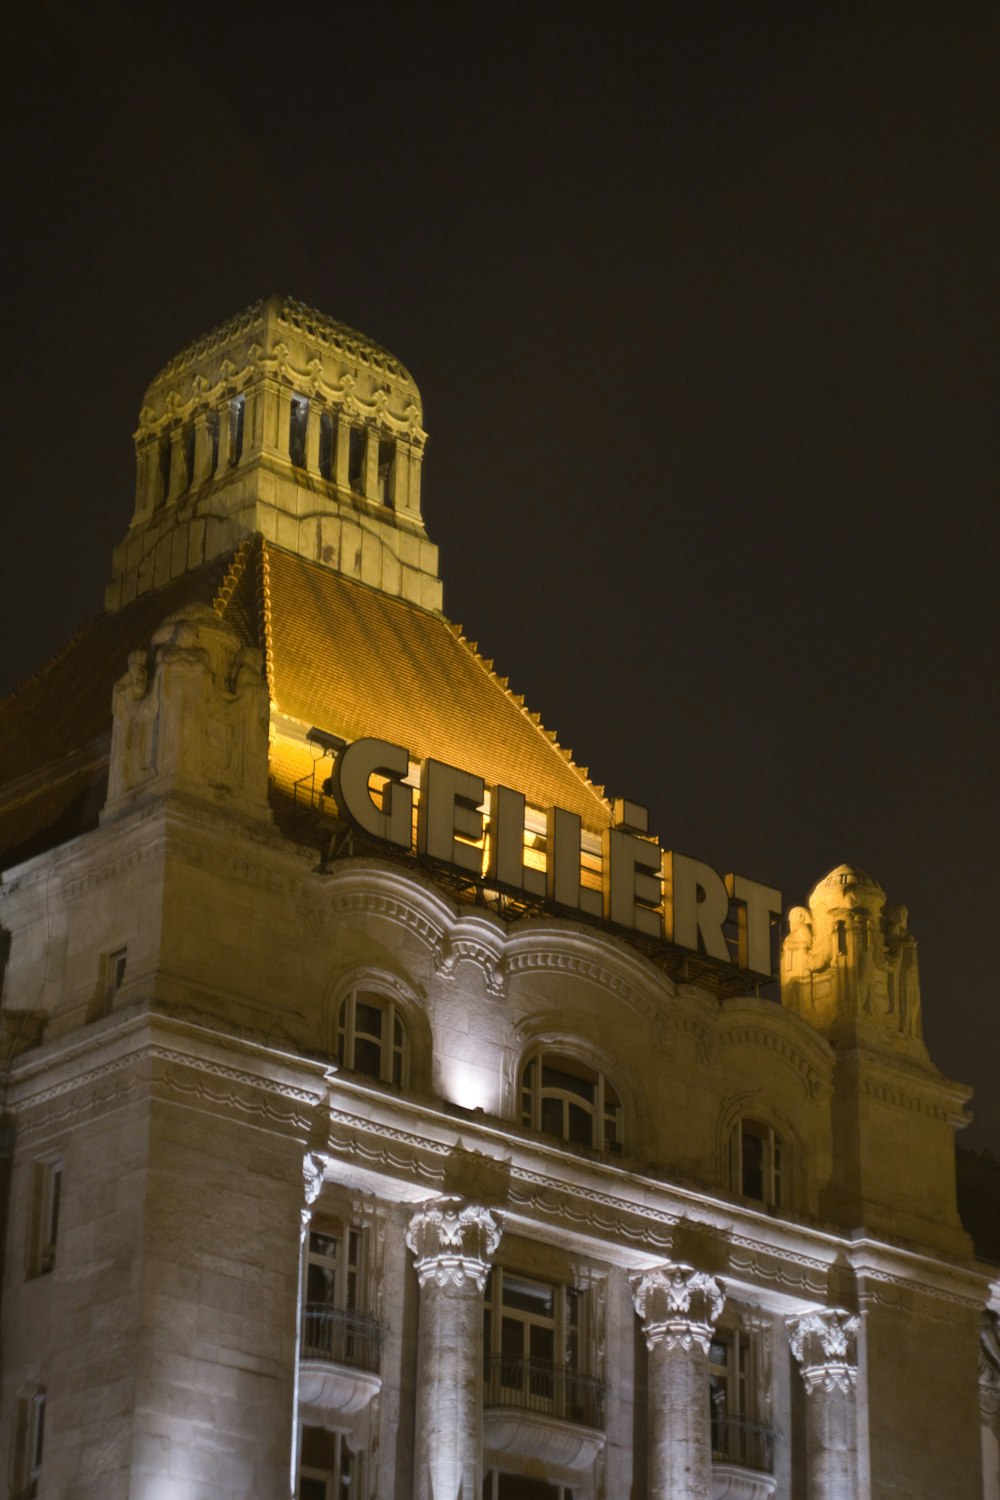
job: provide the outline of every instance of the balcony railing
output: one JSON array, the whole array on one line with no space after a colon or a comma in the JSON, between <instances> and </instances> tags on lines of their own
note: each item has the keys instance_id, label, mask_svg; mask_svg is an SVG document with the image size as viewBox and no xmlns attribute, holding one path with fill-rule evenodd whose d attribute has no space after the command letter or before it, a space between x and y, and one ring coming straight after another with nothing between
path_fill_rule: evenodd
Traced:
<instances>
[{"instance_id":1,"label":"balcony railing","mask_svg":"<svg viewBox=\"0 0 1000 1500\"><path fill-rule=\"evenodd\" d=\"M592 1429L603 1430L605 1425L605 1385L593 1377L583 1375L568 1367L544 1361L495 1357L486 1359L484 1367L484 1408L500 1407L551 1416Z\"/></svg>"},{"instance_id":2,"label":"balcony railing","mask_svg":"<svg viewBox=\"0 0 1000 1500\"><path fill-rule=\"evenodd\" d=\"M375 1320L359 1312L336 1308L322 1303L306 1303L303 1308L301 1352L303 1358L342 1364L374 1373L378 1372L382 1330Z\"/></svg>"},{"instance_id":3,"label":"balcony railing","mask_svg":"<svg viewBox=\"0 0 1000 1500\"><path fill-rule=\"evenodd\" d=\"M711 1430L713 1457L716 1461L729 1463L761 1473L772 1474L773 1468L775 1432L760 1422L745 1417L713 1412L711 1418Z\"/></svg>"}]
</instances>

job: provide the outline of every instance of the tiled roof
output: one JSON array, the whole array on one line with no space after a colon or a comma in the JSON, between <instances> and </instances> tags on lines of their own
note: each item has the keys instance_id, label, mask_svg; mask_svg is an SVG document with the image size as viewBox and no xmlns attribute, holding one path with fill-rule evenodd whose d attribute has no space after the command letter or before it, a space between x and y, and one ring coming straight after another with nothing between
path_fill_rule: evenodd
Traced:
<instances>
[{"instance_id":1,"label":"tiled roof","mask_svg":"<svg viewBox=\"0 0 1000 1500\"><path fill-rule=\"evenodd\" d=\"M94 827L103 802L107 771L106 760L112 721L112 688L126 668L129 651L148 645L155 628L169 613L194 600L212 600L230 559L219 559L182 576L160 590L143 595L122 611L102 615L84 629L53 659L0 704L0 866L4 867ZM63 775L59 767L73 763L72 774Z\"/></svg>"},{"instance_id":2,"label":"tiled roof","mask_svg":"<svg viewBox=\"0 0 1000 1500\"><path fill-rule=\"evenodd\" d=\"M609 821L604 797L457 630L441 617L254 538L237 550L136 599L122 610L100 616L39 673L0 705L0 846L2 867L96 826L106 783L113 685L126 669L129 651L147 646L161 620L188 602L212 602L244 639L265 649L270 694L280 713L351 739L373 735L405 746L414 758L433 756L522 792L536 808L556 804L579 814L587 828L598 829ZM278 821L286 828L293 783L312 763L307 752L279 745L272 750L272 788Z\"/></svg>"},{"instance_id":3,"label":"tiled roof","mask_svg":"<svg viewBox=\"0 0 1000 1500\"><path fill-rule=\"evenodd\" d=\"M579 814L586 826L597 830L608 823L608 810L601 793L547 733L455 627L441 617L263 542L264 600L269 607L270 629L267 645L274 698L280 712L348 739L375 736L406 746L413 758L435 757L524 793L529 803L542 808L555 804Z\"/></svg>"}]
</instances>

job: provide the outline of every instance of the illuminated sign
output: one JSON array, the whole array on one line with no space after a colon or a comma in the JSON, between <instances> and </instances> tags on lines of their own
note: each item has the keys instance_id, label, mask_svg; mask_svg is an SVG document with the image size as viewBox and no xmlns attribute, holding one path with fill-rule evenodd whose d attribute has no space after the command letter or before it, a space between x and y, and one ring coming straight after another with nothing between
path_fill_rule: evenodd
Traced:
<instances>
[{"instance_id":1,"label":"illuminated sign","mask_svg":"<svg viewBox=\"0 0 1000 1500\"><path fill-rule=\"evenodd\" d=\"M309 737L336 756L331 784L340 811L353 828L370 838L411 853L416 803L416 853L528 900L545 900L565 910L600 919L649 938L660 939L726 965L734 963L725 929L734 907L738 936L738 967L757 977L772 977L770 925L782 913L780 892L734 873L721 878L709 865L674 851L665 852L647 832L646 809L621 799L614 803L613 821L602 837L600 889L583 881L583 831L580 817L555 805L546 811L545 861L526 862L526 799L521 793L500 784L487 788L482 778L431 757L420 764L419 790L406 782L411 761L406 747L367 737L346 745L316 729Z\"/></svg>"}]
</instances>

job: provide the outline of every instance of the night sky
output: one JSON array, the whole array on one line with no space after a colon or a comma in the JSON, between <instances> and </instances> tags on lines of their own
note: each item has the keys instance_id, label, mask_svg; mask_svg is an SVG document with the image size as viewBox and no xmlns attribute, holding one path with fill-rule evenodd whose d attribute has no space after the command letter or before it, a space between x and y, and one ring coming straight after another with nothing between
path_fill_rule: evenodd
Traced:
<instances>
[{"instance_id":1,"label":"night sky","mask_svg":"<svg viewBox=\"0 0 1000 1500\"><path fill-rule=\"evenodd\" d=\"M424 518L441 549L446 609L607 790L647 804L662 843L781 888L790 906L839 861L860 863L909 914L920 948L926 1041L943 1072L976 1085L978 1122L963 1141L1000 1152L997 839L996 635L1000 10L993 0L860 4L714 0L640 7L572 3L279 6L38 4L11 7L4 83L16 138L8 154L1 692L9 691L100 610L112 550L133 511L132 434L145 384L182 345L270 291L286 292L366 332L400 356L421 386L430 441L424 472Z\"/></svg>"}]
</instances>

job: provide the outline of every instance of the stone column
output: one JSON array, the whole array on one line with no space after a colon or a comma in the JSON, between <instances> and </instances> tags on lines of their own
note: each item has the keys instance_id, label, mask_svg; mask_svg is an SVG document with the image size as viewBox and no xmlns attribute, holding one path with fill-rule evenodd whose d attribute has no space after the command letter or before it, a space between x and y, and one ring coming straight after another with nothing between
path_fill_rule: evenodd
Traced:
<instances>
[{"instance_id":1,"label":"stone column","mask_svg":"<svg viewBox=\"0 0 1000 1500\"><path fill-rule=\"evenodd\" d=\"M188 478L184 451L182 426L178 423L169 431L170 455L169 485L165 503L169 505L177 501L188 487Z\"/></svg>"},{"instance_id":2,"label":"stone column","mask_svg":"<svg viewBox=\"0 0 1000 1500\"><path fill-rule=\"evenodd\" d=\"M807 1394L807 1455L809 1500L854 1500L858 1492L856 1397L857 1368L856 1339L859 1319L840 1309L825 1309L788 1320L791 1350L800 1367Z\"/></svg>"},{"instance_id":3,"label":"stone column","mask_svg":"<svg viewBox=\"0 0 1000 1500\"><path fill-rule=\"evenodd\" d=\"M349 457L351 422L347 412L342 408L335 411L335 422L334 481L341 490L349 490Z\"/></svg>"},{"instance_id":4,"label":"stone column","mask_svg":"<svg viewBox=\"0 0 1000 1500\"><path fill-rule=\"evenodd\" d=\"M324 407L314 395L309 401L305 449L305 467L310 474L320 475L320 442L321 424Z\"/></svg>"},{"instance_id":5,"label":"stone column","mask_svg":"<svg viewBox=\"0 0 1000 1500\"><path fill-rule=\"evenodd\" d=\"M378 502L378 471L379 441L380 433L377 427L369 425L365 428L366 440L363 487L363 493L369 500Z\"/></svg>"},{"instance_id":6,"label":"stone column","mask_svg":"<svg viewBox=\"0 0 1000 1500\"><path fill-rule=\"evenodd\" d=\"M191 488L196 488L205 483L211 474L212 446L212 435L208 410L196 414L194 421L193 471L191 477Z\"/></svg>"},{"instance_id":7,"label":"stone column","mask_svg":"<svg viewBox=\"0 0 1000 1500\"><path fill-rule=\"evenodd\" d=\"M713 1328L724 1304L724 1291L717 1280L684 1264L668 1264L632 1279L635 1308L641 1317L648 1351L649 1463L648 1500L704 1500L711 1495L711 1440L708 1372L708 1354Z\"/></svg>"},{"instance_id":8,"label":"stone column","mask_svg":"<svg viewBox=\"0 0 1000 1500\"><path fill-rule=\"evenodd\" d=\"M414 1214L406 1234L407 1247L413 1252L420 1289L414 1500L479 1500L482 1484L482 1435L483 1295L490 1262L500 1239L500 1226L486 1208L453 1198L428 1205Z\"/></svg>"}]
</instances>

